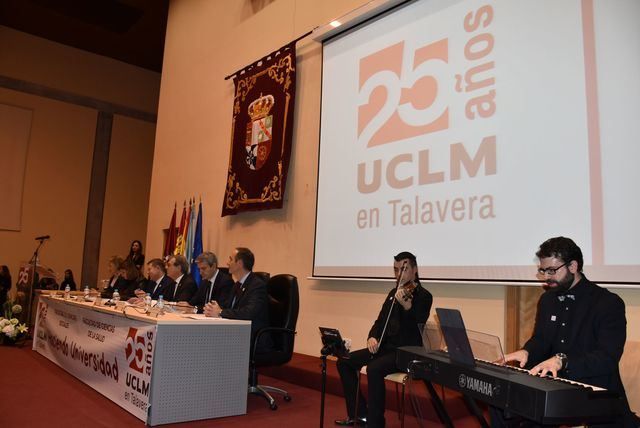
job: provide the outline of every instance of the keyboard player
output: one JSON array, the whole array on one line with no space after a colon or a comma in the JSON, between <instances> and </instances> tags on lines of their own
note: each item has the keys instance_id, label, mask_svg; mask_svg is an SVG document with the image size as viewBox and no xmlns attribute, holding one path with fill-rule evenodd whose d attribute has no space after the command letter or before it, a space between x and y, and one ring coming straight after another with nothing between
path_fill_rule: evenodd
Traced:
<instances>
[{"instance_id":1,"label":"keyboard player","mask_svg":"<svg viewBox=\"0 0 640 428\"><path fill-rule=\"evenodd\" d=\"M629 409L618 366L626 339L625 304L620 297L588 280L583 273L583 256L581 250L571 239L564 237L554 237L544 242L535 254L539 260L538 275L543 282L544 293L539 300L533 334L521 349L505 356L505 362L514 362L521 367L529 369L531 375L560 377L604 388L619 393L627 410L624 419L600 426L623 427L638 427L640 421ZM491 409L492 427L535 426L524 421L509 417L497 409Z\"/></svg>"}]
</instances>

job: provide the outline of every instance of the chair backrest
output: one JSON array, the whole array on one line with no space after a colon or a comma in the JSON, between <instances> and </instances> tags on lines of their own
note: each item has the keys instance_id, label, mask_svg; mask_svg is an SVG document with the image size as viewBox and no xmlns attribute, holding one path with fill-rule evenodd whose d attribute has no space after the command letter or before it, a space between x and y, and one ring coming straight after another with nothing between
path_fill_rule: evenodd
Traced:
<instances>
[{"instance_id":1,"label":"chair backrest","mask_svg":"<svg viewBox=\"0 0 640 428\"><path fill-rule=\"evenodd\" d=\"M268 282L270 278L270 274L269 272L255 271L253 273L260 278L266 283Z\"/></svg>"},{"instance_id":2,"label":"chair backrest","mask_svg":"<svg viewBox=\"0 0 640 428\"><path fill-rule=\"evenodd\" d=\"M295 276L288 274L279 274L270 278L267 283L267 290L269 297L269 323L271 327L287 328L295 331L299 309L299 293L297 279ZM294 341L293 336L285 335L273 334L274 344L276 350L281 352L292 353Z\"/></svg>"}]
</instances>

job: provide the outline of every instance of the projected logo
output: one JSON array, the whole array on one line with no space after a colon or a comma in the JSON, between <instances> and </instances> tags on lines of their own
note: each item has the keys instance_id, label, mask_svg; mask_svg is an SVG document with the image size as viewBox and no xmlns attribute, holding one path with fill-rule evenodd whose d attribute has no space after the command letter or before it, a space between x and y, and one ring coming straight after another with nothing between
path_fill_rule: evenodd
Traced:
<instances>
[{"instance_id":1,"label":"projected logo","mask_svg":"<svg viewBox=\"0 0 640 428\"><path fill-rule=\"evenodd\" d=\"M381 145L408 138L444 130L449 127L449 113L439 82L445 76L448 63L448 39L444 39L415 49L408 48L404 41L390 46L360 59L359 76L358 122L358 142L370 147Z\"/></svg>"},{"instance_id":2,"label":"projected logo","mask_svg":"<svg viewBox=\"0 0 640 428\"><path fill-rule=\"evenodd\" d=\"M138 335L138 330L134 328L129 328L128 334L125 343L125 355L130 368L143 374L144 366L144 355L146 347L146 343L144 335Z\"/></svg>"}]
</instances>

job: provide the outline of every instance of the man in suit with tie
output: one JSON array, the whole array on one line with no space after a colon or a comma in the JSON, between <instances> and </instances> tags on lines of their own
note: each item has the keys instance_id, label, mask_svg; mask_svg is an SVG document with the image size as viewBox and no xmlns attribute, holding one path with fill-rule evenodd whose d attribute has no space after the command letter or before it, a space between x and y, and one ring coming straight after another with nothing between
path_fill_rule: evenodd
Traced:
<instances>
[{"instance_id":1,"label":"man in suit with tie","mask_svg":"<svg viewBox=\"0 0 640 428\"><path fill-rule=\"evenodd\" d=\"M519 366L528 368L532 375L560 377L604 388L619 393L625 408L624 421L612 421L611 425L601 426L637 426L637 419L629 409L618 366L626 340L625 304L619 296L588 280L582 271L583 257L581 250L570 238L556 237L543 242L536 254L539 260L538 274L546 291L539 300L533 334L521 349L505 356L505 362L516 361ZM510 426L515 422L504 418L503 413L492 409L492 426Z\"/></svg>"},{"instance_id":2,"label":"man in suit with tie","mask_svg":"<svg viewBox=\"0 0 640 428\"><path fill-rule=\"evenodd\" d=\"M189 301L190 305L198 308L198 312L202 313L206 304L212 301L216 301L223 307L227 307L233 286L233 282L230 276L218 269L218 261L216 255L212 252L203 252L195 260L199 270L202 280L200 286L195 294Z\"/></svg>"},{"instance_id":3,"label":"man in suit with tie","mask_svg":"<svg viewBox=\"0 0 640 428\"><path fill-rule=\"evenodd\" d=\"M147 265L149 279L145 285L143 290L136 290L136 297L144 297L145 293L150 293L152 300L157 300L161 294L163 298L166 297L167 293L175 283L173 280L166 275L166 269L164 261L158 258L156 258L149 261Z\"/></svg>"},{"instance_id":4,"label":"man in suit with tie","mask_svg":"<svg viewBox=\"0 0 640 428\"><path fill-rule=\"evenodd\" d=\"M195 294L197 290L196 284L191 275L188 273L189 265L185 257L181 255L173 255L168 258L166 264L167 276L174 280L175 284L165 291L164 298L169 301L183 301L188 302Z\"/></svg>"},{"instance_id":5,"label":"man in suit with tie","mask_svg":"<svg viewBox=\"0 0 640 428\"><path fill-rule=\"evenodd\" d=\"M252 272L255 260L253 253L248 248L238 247L231 254L228 261L229 271L235 281L228 308L215 301L206 304L204 310L206 316L234 319L251 320L252 340L258 330L269 325L268 296L265 282ZM263 334L255 352L265 352L272 347L271 337Z\"/></svg>"}]
</instances>

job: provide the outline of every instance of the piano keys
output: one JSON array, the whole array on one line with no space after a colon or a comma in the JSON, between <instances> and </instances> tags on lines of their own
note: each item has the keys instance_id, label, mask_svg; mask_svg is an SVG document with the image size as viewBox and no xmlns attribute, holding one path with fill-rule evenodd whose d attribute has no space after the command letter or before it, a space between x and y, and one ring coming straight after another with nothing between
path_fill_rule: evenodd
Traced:
<instances>
[{"instance_id":1,"label":"piano keys","mask_svg":"<svg viewBox=\"0 0 640 428\"><path fill-rule=\"evenodd\" d=\"M421 347L400 347L397 356L397 364L399 368L412 374L414 378L427 380L457 391L470 397L541 424L570 424L593 423L611 421L623 413L623 404L618 394L605 389L559 378L533 376L523 369L476 360L476 367L469 367L452 363L447 353L442 351L427 352Z\"/></svg>"}]
</instances>

